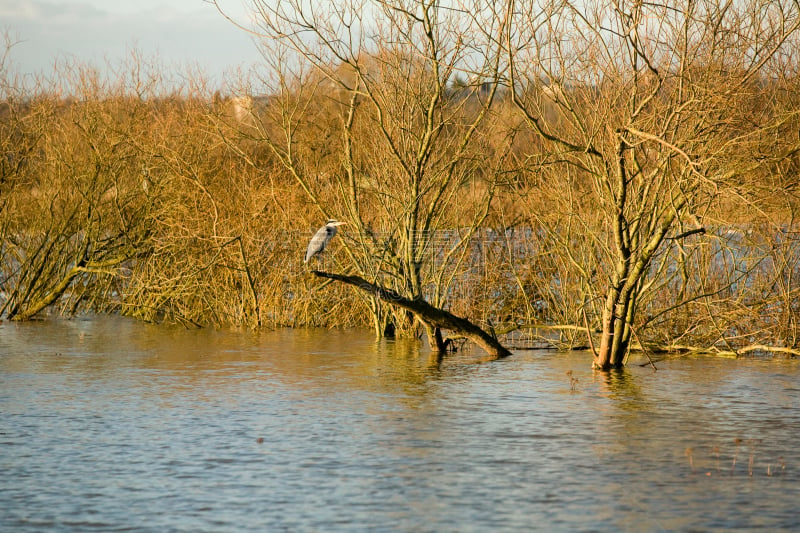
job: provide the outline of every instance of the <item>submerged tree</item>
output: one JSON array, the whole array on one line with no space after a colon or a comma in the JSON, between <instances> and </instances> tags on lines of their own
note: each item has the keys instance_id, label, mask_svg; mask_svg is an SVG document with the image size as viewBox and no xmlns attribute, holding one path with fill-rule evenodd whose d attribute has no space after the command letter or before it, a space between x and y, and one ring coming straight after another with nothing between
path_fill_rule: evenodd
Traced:
<instances>
[{"instance_id":1,"label":"submerged tree","mask_svg":"<svg viewBox=\"0 0 800 533\"><path fill-rule=\"evenodd\" d=\"M602 301L600 323L601 335L593 366L602 369L622 366L637 332L636 325L643 298L668 273L652 268L655 255L705 231L701 216L713 207L724 210L724 202L744 193L750 178L796 149L773 135L793 113L772 113L769 105L759 99L770 92L763 90L789 70L796 72L800 7L797 2L734 2L717 0L653 3L630 1L579 2L510 0L505 4L510 22L502 39L508 56L510 96L541 148L528 154L531 174L559 193L547 195L556 218L540 212L534 219L550 228L594 294L587 301ZM590 253L571 255L574 244L591 249ZM687 294L683 303L699 296Z\"/></svg>"},{"instance_id":2,"label":"submerged tree","mask_svg":"<svg viewBox=\"0 0 800 533\"><path fill-rule=\"evenodd\" d=\"M71 80L80 98L63 101L57 93L46 93L20 98L11 98L5 103L0 128L0 145L4 151L0 183L0 235L2 250L0 265L0 313L12 320L28 320L68 295L73 308L97 295L91 288L108 288L109 281L118 276L124 264L144 251L148 234L147 222L148 208L141 186L141 172L135 164L136 151L130 140L136 127L145 127L141 106L104 86L92 69L74 67ZM6 84L2 89L8 94L14 87ZM119 112L122 105L127 107L127 116Z\"/></svg>"},{"instance_id":3,"label":"submerged tree","mask_svg":"<svg viewBox=\"0 0 800 533\"><path fill-rule=\"evenodd\" d=\"M358 286L370 300L376 334L412 334L422 325L434 350L447 350L442 330L469 337L495 356L510 353L492 336L470 322L446 311L451 284L468 261L468 245L489 213L510 144L507 139L498 140L484 131L496 99L503 55L501 46L489 37L502 32L503 19L464 7L445 9L435 0L308 3L297 1L274 3L255 0L266 57L272 69L266 83L275 95L267 109L257 117L261 137L304 191L315 212L309 224L335 216L348 222L342 239L352 276L317 271L317 275Z\"/></svg>"}]
</instances>

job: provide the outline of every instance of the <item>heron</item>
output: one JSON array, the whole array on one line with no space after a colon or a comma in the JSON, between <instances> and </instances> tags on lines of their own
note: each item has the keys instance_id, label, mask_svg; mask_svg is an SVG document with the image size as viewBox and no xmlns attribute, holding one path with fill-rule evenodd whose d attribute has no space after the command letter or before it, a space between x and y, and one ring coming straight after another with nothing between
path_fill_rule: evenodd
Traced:
<instances>
[{"instance_id":1,"label":"heron","mask_svg":"<svg viewBox=\"0 0 800 533\"><path fill-rule=\"evenodd\" d=\"M308 246L305 256L304 262L307 263L314 256L324 251L330 241L337 234L337 227L346 223L331 219L322 227L318 230L312 238Z\"/></svg>"}]
</instances>

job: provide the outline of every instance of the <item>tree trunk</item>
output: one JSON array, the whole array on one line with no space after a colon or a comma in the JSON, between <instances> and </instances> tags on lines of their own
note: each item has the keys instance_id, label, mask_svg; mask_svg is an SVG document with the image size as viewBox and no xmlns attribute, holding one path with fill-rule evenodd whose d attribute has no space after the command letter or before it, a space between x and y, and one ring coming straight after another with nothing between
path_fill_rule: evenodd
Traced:
<instances>
[{"instance_id":1,"label":"tree trunk","mask_svg":"<svg viewBox=\"0 0 800 533\"><path fill-rule=\"evenodd\" d=\"M497 339L479 327L468 320L454 315L445 310L434 307L424 300L410 300L393 291L371 283L356 275L343 275L315 270L311 272L317 276L342 282L371 293L386 302L410 311L422 321L434 336L434 344L431 348L438 351L446 349L444 342L437 342L441 337L441 329L446 329L469 339L477 344L493 357L505 357L511 355L510 351L499 343ZM439 330L438 336L435 334Z\"/></svg>"},{"instance_id":2,"label":"tree trunk","mask_svg":"<svg viewBox=\"0 0 800 533\"><path fill-rule=\"evenodd\" d=\"M58 284L39 298L28 304L22 309L17 308L11 311L8 316L8 320L19 321L25 321L30 319L35 315L51 305L63 295L72 282L74 278L84 270L80 264L73 267L69 270Z\"/></svg>"},{"instance_id":3,"label":"tree trunk","mask_svg":"<svg viewBox=\"0 0 800 533\"><path fill-rule=\"evenodd\" d=\"M607 298L603 309L602 330L600 347L593 363L593 367L600 370L608 370L614 368L621 368L624 363L625 356L628 350L631 332L629 324L633 317L630 293L615 291L611 291Z\"/></svg>"}]
</instances>

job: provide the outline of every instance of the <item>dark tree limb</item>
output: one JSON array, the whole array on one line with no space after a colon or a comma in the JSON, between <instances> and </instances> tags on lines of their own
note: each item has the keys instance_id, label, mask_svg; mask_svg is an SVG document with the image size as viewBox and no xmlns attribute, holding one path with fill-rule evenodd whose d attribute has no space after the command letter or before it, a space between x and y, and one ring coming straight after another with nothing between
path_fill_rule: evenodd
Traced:
<instances>
[{"instance_id":1,"label":"dark tree limb","mask_svg":"<svg viewBox=\"0 0 800 533\"><path fill-rule=\"evenodd\" d=\"M669 240L678 240L686 238L692 235L699 234L705 234L707 230L703 227L698 227L684 232L678 235L671 237L666 238Z\"/></svg>"},{"instance_id":2,"label":"dark tree limb","mask_svg":"<svg viewBox=\"0 0 800 533\"><path fill-rule=\"evenodd\" d=\"M374 295L386 302L412 312L425 323L436 328L448 330L472 340L492 356L503 357L511 355L510 351L500 344L498 340L479 327L468 320L454 315L444 310L433 306L423 300L412 300L404 297L396 292L369 282L357 275L344 275L313 270L312 273L316 276L349 284Z\"/></svg>"}]
</instances>

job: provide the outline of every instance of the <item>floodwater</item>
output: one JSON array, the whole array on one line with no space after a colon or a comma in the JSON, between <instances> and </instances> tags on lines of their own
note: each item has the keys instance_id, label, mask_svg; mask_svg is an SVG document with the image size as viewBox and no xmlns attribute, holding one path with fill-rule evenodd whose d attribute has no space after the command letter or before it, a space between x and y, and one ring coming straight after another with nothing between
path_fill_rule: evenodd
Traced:
<instances>
[{"instance_id":1,"label":"floodwater","mask_svg":"<svg viewBox=\"0 0 800 533\"><path fill-rule=\"evenodd\" d=\"M190 330L144 324L115 316L0 325L0 530L7 531L493 531L663 531L800 530L800 361L698 358L660 361L657 371L636 365L608 376L591 371L587 354L521 350L505 360L483 361L479 352L456 354L439 364L413 342L375 342L368 331L283 330L270 332Z\"/></svg>"}]
</instances>

